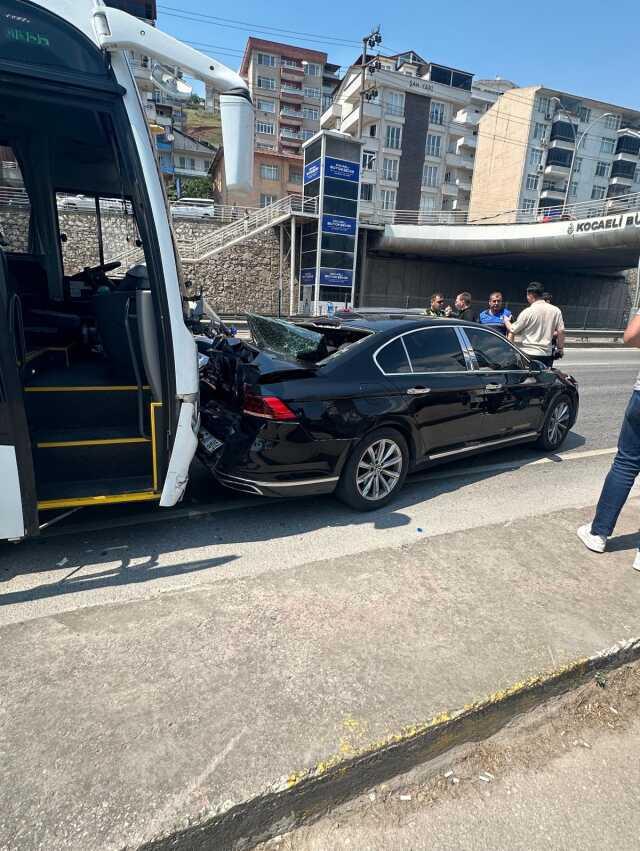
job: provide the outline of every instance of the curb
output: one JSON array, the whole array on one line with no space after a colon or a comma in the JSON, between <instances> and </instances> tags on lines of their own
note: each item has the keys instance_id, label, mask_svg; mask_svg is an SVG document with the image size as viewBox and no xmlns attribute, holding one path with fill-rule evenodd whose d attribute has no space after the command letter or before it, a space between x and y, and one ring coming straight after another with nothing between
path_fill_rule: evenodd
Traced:
<instances>
[{"instance_id":1,"label":"curb","mask_svg":"<svg viewBox=\"0 0 640 851\"><path fill-rule=\"evenodd\" d=\"M416 724L358 751L352 749L331 755L311 769L293 773L255 798L236 805L202 823L177 830L171 835L140 845L140 851L203 851L207 849L249 849L320 815L327 810L361 794L372 787L425 763L460 745L483 740L495 734L515 718L536 708L547 701L582 685L598 671L612 670L640 659L640 637L621 642L592 656L576 660L555 670L534 676L457 710L441 713L423 724Z\"/></svg>"}]
</instances>

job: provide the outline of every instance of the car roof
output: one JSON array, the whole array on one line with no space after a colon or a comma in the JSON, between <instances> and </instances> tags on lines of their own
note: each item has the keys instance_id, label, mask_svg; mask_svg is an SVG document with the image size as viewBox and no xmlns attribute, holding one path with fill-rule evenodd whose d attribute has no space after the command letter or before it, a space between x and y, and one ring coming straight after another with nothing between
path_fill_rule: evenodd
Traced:
<instances>
[{"instance_id":1,"label":"car roof","mask_svg":"<svg viewBox=\"0 0 640 851\"><path fill-rule=\"evenodd\" d=\"M377 334L387 334L400 333L422 328L439 327L453 327L474 324L467 321L449 318L427 317L428 316L415 317L391 318L387 316L376 317L375 316L339 320L340 325L343 326L368 330Z\"/></svg>"}]
</instances>

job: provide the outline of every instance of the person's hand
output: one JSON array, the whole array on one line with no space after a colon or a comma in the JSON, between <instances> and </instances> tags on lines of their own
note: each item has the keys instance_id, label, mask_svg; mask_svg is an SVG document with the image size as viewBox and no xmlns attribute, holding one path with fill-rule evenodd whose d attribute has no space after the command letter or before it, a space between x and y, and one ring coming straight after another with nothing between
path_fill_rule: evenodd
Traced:
<instances>
[{"instance_id":1,"label":"person's hand","mask_svg":"<svg viewBox=\"0 0 640 851\"><path fill-rule=\"evenodd\" d=\"M445 307L444 311L444 315L447 317L451 316L452 310L451 306L449 305Z\"/></svg>"}]
</instances>

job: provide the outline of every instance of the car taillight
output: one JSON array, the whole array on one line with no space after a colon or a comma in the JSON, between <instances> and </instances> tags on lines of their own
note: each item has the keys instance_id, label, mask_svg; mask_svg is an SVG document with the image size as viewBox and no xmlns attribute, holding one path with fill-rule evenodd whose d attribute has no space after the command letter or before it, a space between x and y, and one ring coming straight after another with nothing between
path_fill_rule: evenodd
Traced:
<instances>
[{"instance_id":1,"label":"car taillight","mask_svg":"<svg viewBox=\"0 0 640 851\"><path fill-rule=\"evenodd\" d=\"M274 396L262 396L245 391L243 410L245 414L261 417L267 419L279 421L292 421L296 419L294 412L280 399Z\"/></svg>"}]
</instances>

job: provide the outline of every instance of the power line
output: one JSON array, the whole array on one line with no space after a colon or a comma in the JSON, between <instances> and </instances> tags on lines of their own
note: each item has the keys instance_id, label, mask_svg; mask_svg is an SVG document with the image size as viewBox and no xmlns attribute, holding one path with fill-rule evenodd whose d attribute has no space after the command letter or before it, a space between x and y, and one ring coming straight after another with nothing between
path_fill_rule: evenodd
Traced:
<instances>
[{"instance_id":1,"label":"power line","mask_svg":"<svg viewBox=\"0 0 640 851\"><path fill-rule=\"evenodd\" d=\"M360 46L358 42L327 35L320 36L316 33L309 33L286 29L266 26L252 22L248 22L208 15L197 12L185 12L174 7L159 5L158 9L168 16L197 23L206 23L212 26L217 26L222 28L246 31L258 31L274 35L294 37L298 40L305 39L310 41L344 47L356 47Z\"/></svg>"}]
</instances>

